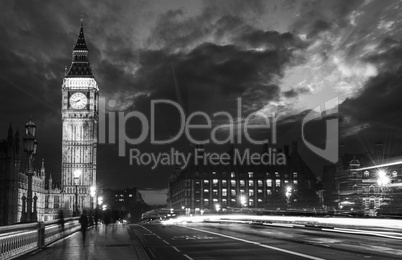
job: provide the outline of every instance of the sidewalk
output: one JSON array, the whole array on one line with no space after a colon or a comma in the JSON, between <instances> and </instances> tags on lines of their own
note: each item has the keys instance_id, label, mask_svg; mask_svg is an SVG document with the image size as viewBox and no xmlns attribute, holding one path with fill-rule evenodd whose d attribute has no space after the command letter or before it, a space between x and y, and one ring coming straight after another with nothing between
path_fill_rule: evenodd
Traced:
<instances>
[{"instance_id":1,"label":"sidewalk","mask_svg":"<svg viewBox=\"0 0 402 260\"><path fill-rule=\"evenodd\" d=\"M106 231L105 225L99 225L97 230L94 228L87 230L85 245L83 241L81 232L77 232L70 236L54 243L40 251L21 257L17 259L32 259L36 260L55 259L108 259L142 259L141 255L143 254L142 247L138 247L138 242L136 236L130 236L128 230L130 230L129 225L117 224L111 224Z\"/></svg>"}]
</instances>

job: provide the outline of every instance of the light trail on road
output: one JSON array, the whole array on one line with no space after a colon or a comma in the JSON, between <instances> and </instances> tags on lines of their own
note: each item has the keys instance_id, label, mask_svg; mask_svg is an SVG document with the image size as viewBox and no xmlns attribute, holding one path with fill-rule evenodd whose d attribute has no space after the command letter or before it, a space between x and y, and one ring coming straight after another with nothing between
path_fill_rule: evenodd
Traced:
<instances>
[{"instance_id":1,"label":"light trail on road","mask_svg":"<svg viewBox=\"0 0 402 260\"><path fill-rule=\"evenodd\" d=\"M288 250L262 244L258 242L248 240L239 238L237 237L226 235L214 232L204 230L190 227L183 227L190 229L211 234L236 240L247 243L259 246L265 248L282 252L289 254L298 256L309 259L318 260L325 260L322 258L316 257L309 255L304 254Z\"/></svg>"}]
</instances>

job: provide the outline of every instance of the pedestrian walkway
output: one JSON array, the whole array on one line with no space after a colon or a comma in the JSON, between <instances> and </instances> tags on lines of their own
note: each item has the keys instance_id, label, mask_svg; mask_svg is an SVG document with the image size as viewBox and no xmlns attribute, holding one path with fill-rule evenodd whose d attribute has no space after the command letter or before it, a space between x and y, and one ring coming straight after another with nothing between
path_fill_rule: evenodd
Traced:
<instances>
[{"instance_id":1,"label":"pedestrian walkway","mask_svg":"<svg viewBox=\"0 0 402 260\"><path fill-rule=\"evenodd\" d=\"M26 255L18 259L40 260L51 259L99 259L103 260L108 259L142 259L141 254L141 249L136 241L133 241L129 234L130 229L127 225L119 224L110 224L106 230L106 225L100 225L97 229L92 228L87 231L85 244L83 240L81 232L77 232L68 237L58 241L51 245L35 253Z\"/></svg>"}]
</instances>

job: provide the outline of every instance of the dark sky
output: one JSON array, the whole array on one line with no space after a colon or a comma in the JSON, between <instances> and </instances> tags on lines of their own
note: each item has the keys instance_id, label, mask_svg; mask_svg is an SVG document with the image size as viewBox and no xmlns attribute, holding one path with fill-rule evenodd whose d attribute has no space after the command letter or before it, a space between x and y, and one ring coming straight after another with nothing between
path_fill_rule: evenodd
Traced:
<instances>
[{"instance_id":1,"label":"dark sky","mask_svg":"<svg viewBox=\"0 0 402 260\"><path fill-rule=\"evenodd\" d=\"M300 121L308 111L334 97L339 97L340 137L350 152L364 151L376 141L383 141L388 152L400 152L401 136L402 87L401 2L397 1L212 1L131 1L33 1L17 1L5 0L0 2L0 112L0 137L5 138L11 121L14 131L18 126L20 133L31 115L38 128L39 158L45 158L46 168L56 176L60 174L61 158L61 87L65 66L70 66L72 48L78 37L81 13L85 13L84 28L86 40L90 50L90 61L103 98L117 102L114 108L107 107L107 111L118 112L140 111L149 118L151 100L168 99L180 103L187 113L202 111L210 115L218 110L234 114L236 110L236 98L242 98L243 119L249 113L259 111L267 115L280 112L284 114L278 129L279 144L288 144L293 140L298 140L301 153L315 173L320 177L323 161L302 144L300 134ZM143 189L153 190L166 188L172 167L162 167L152 170L148 167L129 165L128 157L118 157L118 145L100 144L98 148L98 180L102 185L112 187L136 186ZM156 112L157 137L164 138L175 135L178 128L178 116L174 109L160 107ZM188 151L189 140L183 137L172 145L152 145L148 139L140 145L128 147L150 152L163 152L172 147L182 151ZM319 143L325 128L310 126L307 135ZM138 120L129 120L126 131L133 138L141 129ZM211 146L206 147L212 151L224 151L229 145ZM215 118L212 124L216 126L229 123ZM256 152L263 148L254 146ZM39 167L40 159L34 163Z\"/></svg>"}]
</instances>

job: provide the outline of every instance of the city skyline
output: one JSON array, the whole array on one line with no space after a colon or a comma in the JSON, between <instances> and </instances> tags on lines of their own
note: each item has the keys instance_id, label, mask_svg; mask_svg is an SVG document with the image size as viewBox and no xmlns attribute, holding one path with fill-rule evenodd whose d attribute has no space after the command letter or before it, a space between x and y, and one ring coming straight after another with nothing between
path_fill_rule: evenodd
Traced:
<instances>
[{"instance_id":1,"label":"city skyline","mask_svg":"<svg viewBox=\"0 0 402 260\"><path fill-rule=\"evenodd\" d=\"M267 115L282 113L286 114L278 125L278 146L299 140L302 155L310 163L316 175L320 176L320 169L327 162L302 145L300 122L308 112L335 96L339 98L340 132L341 141L347 143L349 151L365 151L375 140L383 141L390 152L400 151L401 136L398 130L401 124L398 114L401 108L398 99L401 81L399 60L401 31L399 27L400 2L353 1L349 2L326 1L317 5L310 1L302 3L273 1L227 2L217 3L210 1L157 1L146 3L141 0L115 3L100 3L96 9L91 2L63 6L62 2L49 3L43 8L25 3L19 8L12 2L5 2L0 30L4 38L0 45L2 55L0 80L2 117L0 121L1 137L6 139L9 122L22 133L24 124L31 118L36 123L39 146L36 165L44 158L48 169L55 175L61 174L61 86L65 67L71 63L71 51L77 39L81 13L85 13L84 30L90 53L89 57L100 91L100 97L106 101L106 111L112 113L138 111L150 118L150 104L152 100L165 99L176 101L188 115L196 110L210 114L220 111L236 112L236 98L242 98L243 117L234 124L240 127L247 114L258 111ZM173 167L159 167L155 170L142 166L130 165L128 156L118 157L118 145L109 142L98 145L98 164L97 175L100 182L111 187L136 186L143 189L162 189L166 186ZM178 116L171 108L157 110L156 135L162 139L173 135L178 131ZM183 152L188 151L189 140L183 136L171 145L154 145L148 140L136 146L130 146L146 152L165 152L172 146ZM315 143L322 146L326 126L321 123L307 128L307 137ZM137 121L128 121L125 132L135 137L141 130ZM206 150L226 152L230 145L207 145ZM214 120L213 126L225 125L229 122ZM262 150L262 145L251 145L256 152ZM200 132L195 135L200 138L210 133ZM239 144L235 146L243 149L251 144ZM268 132L256 132L256 136L265 136Z\"/></svg>"}]
</instances>

